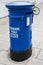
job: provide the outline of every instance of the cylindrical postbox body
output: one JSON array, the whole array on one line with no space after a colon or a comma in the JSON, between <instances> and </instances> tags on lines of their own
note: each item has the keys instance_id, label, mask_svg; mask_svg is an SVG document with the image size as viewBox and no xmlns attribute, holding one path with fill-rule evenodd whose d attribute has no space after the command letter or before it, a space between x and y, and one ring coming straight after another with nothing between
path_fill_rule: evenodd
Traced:
<instances>
[{"instance_id":1,"label":"cylindrical postbox body","mask_svg":"<svg viewBox=\"0 0 43 65\"><path fill-rule=\"evenodd\" d=\"M15 60L16 61L21 61L25 60L31 56L32 52L32 30L31 26L33 22L33 8L34 4L29 2L13 2L15 3L10 3L5 6L8 8L9 14L9 23L10 37L10 55L11 59Z\"/></svg>"}]
</instances>

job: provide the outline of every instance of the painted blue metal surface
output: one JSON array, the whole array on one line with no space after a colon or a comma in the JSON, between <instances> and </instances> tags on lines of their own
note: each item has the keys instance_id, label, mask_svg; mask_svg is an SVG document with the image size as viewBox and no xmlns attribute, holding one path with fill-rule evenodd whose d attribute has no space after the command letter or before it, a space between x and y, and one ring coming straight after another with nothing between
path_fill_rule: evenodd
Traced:
<instances>
[{"instance_id":1,"label":"painted blue metal surface","mask_svg":"<svg viewBox=\"0 0 43 65\"><path fill-rule=\"evenodd\" d=\"M26 50L30 48L32 44L32 31L31 26L33 22L33 9L31 8L35 5L33 3L21 2L13 2L15 3L10 3L5 6L8 8L9 12L9 23L10 37L10 49L12 49L12 50L17 52ZM21 3L21 4L20 5L20 3ZM28 25L28 23L29 23L29 24Z\"/></svg>"}]
</instances>

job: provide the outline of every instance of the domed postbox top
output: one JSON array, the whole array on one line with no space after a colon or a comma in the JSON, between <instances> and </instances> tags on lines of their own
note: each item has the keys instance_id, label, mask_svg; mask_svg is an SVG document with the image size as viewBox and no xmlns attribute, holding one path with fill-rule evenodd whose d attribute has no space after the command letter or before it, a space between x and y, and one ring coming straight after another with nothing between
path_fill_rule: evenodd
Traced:
<instances>
[{"instance_id":1,"label":"domed postbox top","mask_svg":"<svg viewBox=\"0 0 43 65\"><path fill-rule=\"evenodd\" d=\"M10 2L12 3L8 3L6 6L6 7L11 8L16 7L14 8L18 8L19 6L19 8L28 7L33 7L34 5L34 3L32 2Z\"/></svg>"}]
</instances>

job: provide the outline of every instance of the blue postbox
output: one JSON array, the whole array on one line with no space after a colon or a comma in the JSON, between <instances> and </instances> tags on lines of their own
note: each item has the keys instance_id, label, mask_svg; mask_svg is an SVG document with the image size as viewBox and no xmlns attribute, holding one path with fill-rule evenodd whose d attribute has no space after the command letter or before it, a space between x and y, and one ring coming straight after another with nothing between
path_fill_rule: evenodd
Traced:
<instances>
[{"instance_id":1,"label":"blue postbox","mask_svg":"<svg viewBox=\"0 0 43 65\"><path fill-rule=\"evenodd\" d=\"M8 8L9 14L9 23L10 37L10 55L11 59L15 60L16 61L22 61L27 59L31 56L32 52L32 26L31 28L33 21L33 11L34 3L30 2L11 2L13 3L9 3L5 6Z\"/></svg>"}]
</instances>

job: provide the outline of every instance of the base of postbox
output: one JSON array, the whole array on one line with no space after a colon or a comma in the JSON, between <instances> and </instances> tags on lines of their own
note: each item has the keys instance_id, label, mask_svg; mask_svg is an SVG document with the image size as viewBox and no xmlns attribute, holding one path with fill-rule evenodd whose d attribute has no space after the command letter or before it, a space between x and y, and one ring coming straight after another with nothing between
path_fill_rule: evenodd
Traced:
<instances>
[{"instance_id":1,"label":"base of postbox","mask_svg":"<svg viewBox=\"0 0 43 65\"><path fill-rule=\"evenodd\" d=\"M10 49L10 58L15 61L20 62L25 60L31 57L32 53L32 45L30 48L25 51L19 52L15 52Z\"/></svg>"}]
</instances>

